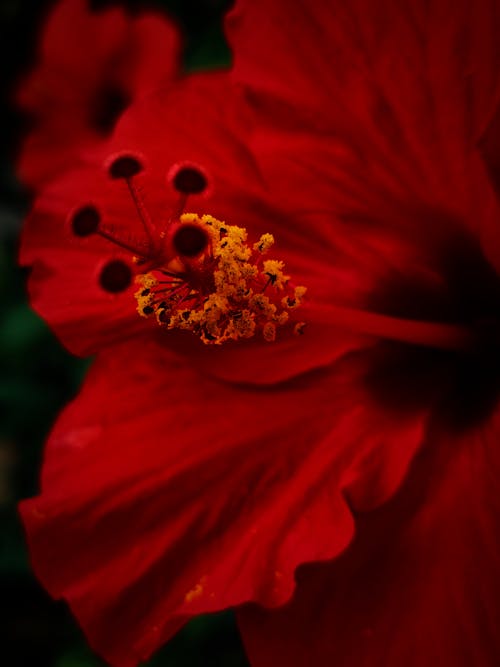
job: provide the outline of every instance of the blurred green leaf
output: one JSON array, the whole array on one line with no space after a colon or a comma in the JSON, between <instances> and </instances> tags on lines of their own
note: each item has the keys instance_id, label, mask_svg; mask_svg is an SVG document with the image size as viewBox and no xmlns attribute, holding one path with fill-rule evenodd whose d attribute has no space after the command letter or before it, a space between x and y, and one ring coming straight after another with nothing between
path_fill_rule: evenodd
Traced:
<instances>
[{"instance_id":1,"label":"blurred green leaf","mask_svg":"<svg viewBox=\"0 0 500 667\"><path fill-rule=\"evenodd\" d=\"M46 327L42 321L31 309L27 304L22 303L15 306L6 313L4 320L0 329L0 347L2 356L5 355L15 354L32 345L46 333Z\"/></svg>"}]
</instances>

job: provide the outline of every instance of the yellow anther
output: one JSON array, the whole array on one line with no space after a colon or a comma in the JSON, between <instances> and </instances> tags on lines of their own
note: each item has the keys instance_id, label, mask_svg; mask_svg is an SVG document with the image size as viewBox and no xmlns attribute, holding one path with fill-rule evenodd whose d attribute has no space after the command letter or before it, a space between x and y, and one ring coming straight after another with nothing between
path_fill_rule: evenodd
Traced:
<instances>
[{"instance_id":1,"label":"yellow anther","mask_svg":"<svg viewBox=\"0 0 500 667\"><path fill-rule=\"evenodd\" d=\"M297 335L303 335L305 330L306 324L305 322L300 322L294 325L294 334Z\"/></svg>"},{"instance_id":2,"label":"yellow anther","mask_svg":"<svg viewBox=\"0 0 500 667\"><path fill-rule=\"evenodd\" d=\"M196 224L199 220L199 216L197 214L193 213L186 213L182 215L182 218L181 222L184 223L192 223ZM211 218L211 216L202 216L208 220L209 218L214 220L216 219Z\"/></svg>"},{"instance_id":3,"label":"yellow anther","mask_svg":"<svg viewBox=\"0 0 500 667\"><path fill-rule=\"evenodd\" d=\"M281 302L284 308L294 309L301 305L304 296L307 291L307 287L302 286L295 287L293 296L288 295L281 300Z\"/></svg>"},{"instance_id":4,"label":"yellow anther","mask_svg":"<svg viewBox=\"0 0 500 667\"><path fill-rule=\"evenodd\" d=\"M263 269L264 275L268 276L270 284L280 289L284 289L287 283L291 278L283 273L284 264L281 260L266 260L263 264Z\"/></svg>"},{"instance_id":5,"label":"yellow anther","mask_svg":"<svg viewBox=\"0 0 500 667\"><path fill-rule=\"evenodd\" d=\"M231 318L230 323L225 332L226 339L231 339L236 340L239 338L249 338L253 336L255 331L256 325L253 313L246 309L242 311L232 311L230 314Z\"/></svg>"},{"instance_id":6,"label":"yellow anther","mask_svg":"<svg viewBox=\"0 0 500 667\"><path fill-rule=\"evenodd\" d=\"M274 318L274 320L278 325L282 325L286 323L289 319L289 315L287 311L282 311L281 313Z\"/></svg>"},{"instance_id":7,"label":"yellow anther","mask_svg":"<svg viewBox=\"0 0 500 667\"><path fill-rule=\"evenodd\" d=\"M300 302L303 298L307 292L307 288L303 286L296 286L294 290L295 298Z\"/></svg>"},{"instance_id":8,"label":"yellow anther","mask_svg":"<svg viewBox=\"0 0 500 667\"><path fill-rule=\"evenodd\" d=\"M140 285L142 289L148 289L155 287L158 283L157 279L152 276L152 274L143 274L138 277L136 282Z\"/></svg>"},{"instance_id":9,"label":"yellow anther","mask_svg":"<svg viewBox=\"0 0 500 667\"><path fill-rule=\"evenodd\" d=\"M207 577L205 576L200 579L200 580L192 589L187 592L184 598L185 602L189 603L200 597L204 593L206 581L207 581Z\"/></svg>"},{"instance_id":10,"label":"yellow anther","mask_svg":"<svg viewBox=\"0 0 500 667\"><path fill-rule=\"evenodd\" d=\"M253 308L255 312L260 313L265 316L269 318L273 316L276 312L277 308L270 300L267 296L261 293L259 293L252 296L250 303Z\"/></svg>"},{"instance_id":11,"label":"yellow anther","mask_svg":"<svg viewBox=\"0 0 500 667\"><path fill-rule=\"evenodd\" d=\"M147 317L154 312L153 302L154 300L154 288L157 286L158 282L151 274L138 276L137 282L139 288L135 295L137 302L137 312L143 317Z\"/></svg>"},{"instance_id":12,"label":"yellow anther","mask_svg":"<svg viewBox=\"0 0 500 667\"><path fill-rule=\"evenodd\" d=\"M253 249L261 254L267 253L274 243L274 238L272 234L266 233L261 236L258 242L253 245Z\"/></svg>"},{"instance_id":13,"label":"yellow anther","mask_svg":"<svg viewBox=\"0 0 500 667\"><path fill-rule=\"evenodd\" d=\"M263 335L265 340L269 342L273 342L275 340L276 336L276 325L270 322L267 322L264 326L263 331Z\"/></svg>"}]
</instances>

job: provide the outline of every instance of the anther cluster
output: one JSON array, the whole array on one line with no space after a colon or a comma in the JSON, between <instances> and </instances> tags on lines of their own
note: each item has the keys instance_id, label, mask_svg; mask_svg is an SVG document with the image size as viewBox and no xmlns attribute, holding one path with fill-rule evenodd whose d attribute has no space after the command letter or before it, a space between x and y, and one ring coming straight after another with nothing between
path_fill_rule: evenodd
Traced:
<instances>
[{"instance_id":1,"label":"anther cluster","mask_svg":"<svg viewBox=\"0 0 500 667\"><path fill-rule=\"evenodd\" d=\"M159 325L168 329L190 330L206 344L221 344L228 340L249 339L259 331L266 341L275 341L277 329L289 321L289 312L300 305L306 291L305 287L292 285L282 261L263 258L274 243L272 234L265 234L251 247L247 242L247 231L241 227L226 224L209 215L182 214L177 233L182 236L183 228L197 228L208 237L206 246L197 257L177 256L165 267L153 270L136 278L139 288L135 295L139 314L147 318L155 318ZM303 333L303 322L294 325L295 334Z\"/></svg>"}]
</instances>

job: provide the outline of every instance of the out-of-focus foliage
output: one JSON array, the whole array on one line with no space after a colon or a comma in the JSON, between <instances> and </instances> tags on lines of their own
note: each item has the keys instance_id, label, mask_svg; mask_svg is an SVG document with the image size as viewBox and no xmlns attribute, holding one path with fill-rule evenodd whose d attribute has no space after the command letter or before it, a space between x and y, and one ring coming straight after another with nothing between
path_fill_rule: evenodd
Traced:
<instances>
[{"instance_id":1,"label":"out-of-focus foliage","mask_svg":"<svg viewBox=\"0 0 500 667\"><path fill-rule=\"evenodd\" d=\"M16 264L18 236L23 216L30 206L30 195L21 189L14 177L15 154L25 123L10 102L16 82L34 63L37 35L44 17L53 3L46 0L0 0L0 58L11 65L1 73L2 119L0 126L0 145L6 148L0 155L0 601L0 664L4 667L100 667L103 663L92 654L63 603L52 602L32 577L16 508L17 501L36 492L44 440L58 412L76 393L89 362L74 358L61 347L47 327L30 309L25 291L25 274ZM246 663L232 614L224 613L194 620L163 650L148 663L152 667L245 667ZM185 64L188 69L207 68L229 63L229 52L222 35L221 16L229 4L228 0L162 0L152 1L130 0L122 3L133 9L166 9L179 20L186 37ZM114 2L92 2L96 6L105 6Z\"/></svg>"}]
</instances>

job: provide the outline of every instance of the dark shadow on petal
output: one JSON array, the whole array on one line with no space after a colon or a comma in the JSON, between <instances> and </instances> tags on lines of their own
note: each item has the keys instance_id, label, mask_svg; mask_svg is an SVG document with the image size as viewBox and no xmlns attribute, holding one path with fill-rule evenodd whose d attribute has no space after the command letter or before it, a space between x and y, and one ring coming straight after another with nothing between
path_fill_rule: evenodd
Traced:
<instances>
[{"instance_id":1,"label":"dark shadow on petal","mask_svg":"<svg viewBox=\"0 0 500 667\"><path fill-rule=\"evenodd\" d=\"M100 89L96 94L93 101L90 112L91 113L90 122L95 131L104 136L109 135L113 130L117 121L121 115L131 103L131 99L127 92L121 87L116 85L108 84Z\"/></svg>"},{"instance_id":2,"label":"dark shadow on petal","mask_svg":"<svg viewBox=\"0 0 500 667\"><path fill-rule=\"evenodd\" d=\"M369 298L369 306L378 312L409 319L454 323L473 324L484 319L500 318L500 279L495 270L486 258L476 238L468 233L463 222L452 219L442 211L422 210L412 214L416 221L409 219L407 227L403 228L405 235L411 238L415 251L415 262L425 270L421 275L402 265L399 270L388 270L386 276L374 286L373 294Z\"/></svg>"},{"instance_id":3,"label":"dark shadow on petal","mask_svg":"<svg viewBox=\"0 0 500 667\"><path fill-rule=\"evenodd\" d=\"M433 413L433 419L448 431L461 432L477 427L489 418L500 400L500 347L486 344L474 352L455 352L391 343L382 343L366 355L372 356L368 361L369 370L365 378L365 384L373 398L384 410L403 416L431 408Z\"/></svg>"},{"instance_id":4,"label":"dark shadow on petal","mask_svg":"<svg viewBox=\"0 0 500 667\"><path fill-rule=\"evenodd\" d=\"M486 167L492 184L498 196L500 196L500 106L496 111L482 136L480 138L478 144L478 148Z\"/></svg>"}]
</instances>

